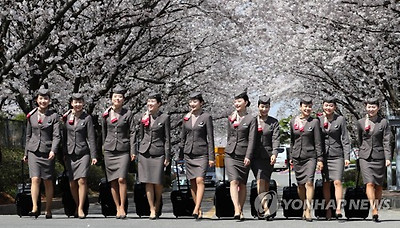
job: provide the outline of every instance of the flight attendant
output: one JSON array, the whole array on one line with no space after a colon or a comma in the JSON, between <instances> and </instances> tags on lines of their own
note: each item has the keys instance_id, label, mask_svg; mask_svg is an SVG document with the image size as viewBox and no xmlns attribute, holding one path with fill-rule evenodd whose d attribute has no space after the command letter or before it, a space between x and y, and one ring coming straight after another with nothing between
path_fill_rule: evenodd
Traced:
<instances>
[{"instance_id":1,"label":"flight attendant","mask_svg":"<svg viewBox=\"0 0 400 228\"><path fill-rule=\"evenodd\" d=\"M204 101L201 93L192 93L189 99L190 112L185 115L183 119L181 138L181 147L184 153L180 155L180 158L185 160L186 164L186 175L188 180L190 180L190 186L195 206L193 213L193 217L196 219L202 218L201 203L203 198L205 187L204 182L204 178L206 174L207 166L212 167L214 166L214 161L215 157L214 152L214 139L212 118L210 114L204 111L202 108Z\"/></svg>"},{"instance_id":2,"label":"flight attendant","mask_svg":"<svg viewBox=\"0 0 400 228\"><path fill-rule=\"evenodd\" d=\"M62 118L65 123L65 127L63 141L65 158L65 162L70 182L71 193L77 206L75 216L84 219L86 216L83 210L84 203L86 199L87 191L87 177L89 173L89 166L97 163L96 154L96 144L95 135L92 117L84 111L84 99L82 94L78 93L73 93L70 100L70 104L72 108L65 113Z\"/></svg>"},{"instance_id":3,"label":"flight attendant","mask_svg":"<svg viewBox=\"0 0 400 228\"><path fill-rule=\"evenodd\" d=\"M116 218L119 219L125 219L126 217L125 205L127 194L127 188L126 179L128 170L129 162L135 160L135 128L133 114L130 110L125 109L123 106L126 90L126 89L118 85L112 90L111 98L112 106L106 109L106 110L103 114L102 125L104 156L105 166L107 179L111 184L111 191L117 211Z\"/></svg>"},{"instance_id":4,"label":"flight attendant","mask_svg":"<svg viewBox=\"0 0 400 228\"><path fill-rule=\"evenodd\" d=\"M257 193L260 194L269 191L269 184L278 152L278 148L280 144L280 139L279 124L278 120L268 115L270 108L270 98L266 96L261 96L258 101L258 108L259 112L257 116L257 121L258 125L257 129L256 146L251 164L251 168L255 177L257 181ZM267 207L264 205L264 210L265 212L263 216L265 219L270 220L271 219L270 214Z\"/></svg>"},{"instance_id":5,"label":"flight attendant","mask_svg":"<svg viewBox=\"0 0 400 228\"><path fill-rule=\"evenodd\" d=\"M366 193L371 205L372 213L372 221L376 222L380 222L378 214L378 207L382 197L382 186L384 182L386 167L391 164L391 145L390 147L391 133L390 128L387 120L379 116L378 114L380 107L379 100L376 98L371 98L366 100L365 107L367 113L366 116L358 121L358 138L360 147L359 154L359 162L364 184L366 184Z\"/></svg>"},{"instance_id":6,"label":"flight attendant","mask_svg":"<svg viewBox=\"0 0 400 228\"><path fill-rule=\"evenodd\" d=\"M303 202L303 209L304 207L303 217L307 222L312 222L311 213L311 203L313 199L314 191L314 175L316 167L321 171L323 167L323 157L321 143L321 133L319 120L310 116L312 111L312 102L311 98L307 97L300 100L300 115L296 116L290 121L291 135L291 142L290 163L294 165L295 174L298 186L298 193L300 198Z\"/></svg>"},{"instance_id":7,"label":"flight attendant","mask_svg":"<svg viewBox=\"0 0 400 228\"><path fill-rule=\"evenodd\" d=\"M234 219L239 220L244 220L243 212L243 208L246 198L246 187L251 161L254 151L256 142L257 130L257 119L247 112L247 108L251 105L246 91L244 91L234 97L234 103L235 111L228 117L228 128L227 145L225 151L225 165L228 178L230 182L230 190L231 196L234 206Z\"/></svg>"},{"instance_id":8,"label":"flight attendant","mask_svg":"<svg viewBox=\"0 0 400 228\"><path fill-rule=\"evenodd\" d=\"M170 152L171 148L170 133L170 116L160 111L159 109L162 104L161 99L161 95L158 93L151 93L147 100L147 110L142 117L140 128L140 133L139 137L140 139L138 159L138 178L141 183L146 183L146 192L150 209L150 214L149 219L154 220L158 218L160 213L160 209L163 187L164 167L168 166L170 162Z\"/></svg>"},{"instance_id":9,"label":"flight attendant","mask_svg":"<svg viewBox=\"0 0 400 228\"><path fill-rule=\"evenodd\" d=\"M54 189L52 180L54 171L54 159L59 146L60 141L59 116L53 111L49 110L49 106L51 101L49 89L41 88L38 91L36 98L37 107L27 114L26 145L23 160L28 163L31 182L31 194L33 206L29 215L37 218L40 214L40 208L38 208L37 200L40 200L39 194L41 181L43 178L46 194L46 219L51 219L52 217L51 207Z\"/></svg>"},{"instance_id":10,"label":"flight attendant","mask_svg":"<svg viewBox=\"0 0 400 228\"><path fill-rule=\"evenodd\" d=\"M330 197L331 195L330 190L331 182L333 182L335 188L336 212L336 218L342 218L341 209L342 196L343 194L342 183L344 167L350 165L350 142L346 124L346 119L342 116L335 113L337 106L335 97L326 97L323 101L323 114L319 116L320 126L322 134L322 140L324 153L324 164L322 174L324 183L323 186L323 191L326 204L331 200ZM332 215L331 210L327 210L326 218L330 219Z\"/></svg>"}]
</instances>

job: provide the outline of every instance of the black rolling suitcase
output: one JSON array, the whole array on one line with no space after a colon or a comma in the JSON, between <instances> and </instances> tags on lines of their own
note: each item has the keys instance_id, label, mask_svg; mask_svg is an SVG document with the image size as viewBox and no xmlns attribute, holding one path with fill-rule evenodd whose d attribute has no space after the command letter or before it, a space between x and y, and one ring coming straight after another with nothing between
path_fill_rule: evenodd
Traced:
<instances>
[{"instance_id":1,"label":"black rolling suitcase","mask_svg":"<svg viewBox=\"0 0 400 228\"><path fill-rule=\"evenodd\" d=\"M181 216L192 216L193 211L195 207L195 205L191 192L188 180L184 181L186 182L186 186L181 186L179 175L178 164L176 164L176 175L177 173L176 186L174 183L173 189L171 192L171 196L170 196L173 208L173 213L176 217L177 218Z\"/></svg>"},{"instance_id":2,"label":"black rolling suitcase","mask_svg":"<svg viewBox=\"0 0 400 228\"><path fill-rule=\"evenodd\" d=\"M291 180L291 166L289 163L288 167L289 173L289 186L284 187L283 190L281 205L283 209L283 216L287 218L292 217L300 217L300 219L303 215L303 203L300 199L297 190L297 185L293 183L292 185Z\"/></svg>"},{"instance_id":3,"label":"black rolling suitcase","mask_svg":"<svg viewBox=\"0 0 400 228\"><path fill-rule=\"evenodd\" d=\"M257 210L254 204L255 201L258 195L257 190L257 180L253 180L251 184L250 195L251 214L254 218L258 217L260 218L257 212ZM275 192L275 196L277 196L277 185L275 180L271 179L270 180L269 189L268 193L269 191L273 191ZM276 212L274 212L270 217L272 218L276 217Z\"/></svg>"},{"instance_id":4,"label":"black rolling suitcase","mask_svg":"<svg viewBox=\"0 0 400 228\"><path fill-rule=\"evenodd\" d=\"M106 217L109 216L116 216L117 212L114 200L113 199L111 191L111 185L107 180L106 178L102 178L99 185L99 195L98 202L100 203L101 207L102 214ZM126 198L125 205L125 212L128 213L128 198Z\"/></svg>"},{"instance_id":5,"label":"black rolling suitcase","mask_svg":"<svg viewBox=\"0 0 400 228\"><path fill-rule=\"evenodd\" d=\"M150 214L150 209L149 204L147 198L146 191L146 187L145 183L135 183L134 188L134 201L136 209L136 214L140 217L145 216L149 216Z\"/></svg>"},{"instance_id":6,"label":"black rolling suitcase","mask_svg":"<svg viewBox=\"0 0 400 228\"><path fill-rule=\"evenodd\" d=\"M370 204L366 194L366 190L365 186L359 186L360 169L359 164L357 159L357 171L356 186L354 187L348 187L346 190L344 198L345 200L344 209L345 215L347 219L354 218L360 218L365 219L368 217L370 208Z\"/></svg>"},{"instance_id":7,"label":"black rolling suitcase","mask_svg":"<svg viewBox=\"0 0 400 228\"><path fill-rule=\"evenodd\" d=\"M335 188L333 182L330 182L330 201L326 206L323 191L323 181L322 179L318 179L315 183L314 198L314 214L317 219L326 217L326 207L328 206L331 211L332 218L333 217L335 217L336 201L335 192Z\"/></svg>"},{"instance_id":8,"label":"black rolling suitcase","mask_svg":"<svg viewBox=\"0 0 400 228\"><path fill-rule=\"evenodd\" d=\"M57 179L56 185L58 185L62 193L62 203L64 207L64 211L65 215L69 217L71 216L75 216L76 206L75 202L72 196L70 188L68 175L66 170L65 169L61 176L60 175ZM83 210L85 215L87 215L88 214L89 206L88 196L86 194L86 197Z\"/></svg>"},{"instance_id":9,"label":"black rolling suitcase","mask_svg":"<svg viewBox=\"0 0 400 228\"><path fill-rule=\"evenodd\" d=\"M225 217L233 217L234 215L234 207L233 203L231 199L230 190L230 182L225 180L225 167L223 167L223 181L218 181L216 185L216 188L214 198L214 203L215 207L216 215L218 218Z\"/></svg>"},{"instance_id":10,"label":"black rolling suitcase","mask_svg":"<svg viewBox=\"0 0 400 228\"><path fill-rule=\"evenodd\" d=\"M146 185L147 184L138 182L138 174L137 172L136 182L134 186L134 201L135 205L136 213L139 217L146 216L150 216L150 208L147 197L146 190ZM161 216L162 212L163 201L161 199L160 209L157 216Z\"/></svg>"},{"instance_id":11,"label":"black rolling suitcase","mask_svg":"<svg viewBox=\"0 0 400 228\"><path fill-rule=\"evenodd\" d=\"M31 195L31 184L29 183L25 183L24 172L24 163L25 162L21 161L21 177L22 183L18 184L17 187L17 193L15 198L15 202L17 211L17 215L21 217L24 216L28 216L29 212L31 212L33 207ZM37 201L38 209L40 213L41 207L40 192Z\"/></svg>"}]
</instances>

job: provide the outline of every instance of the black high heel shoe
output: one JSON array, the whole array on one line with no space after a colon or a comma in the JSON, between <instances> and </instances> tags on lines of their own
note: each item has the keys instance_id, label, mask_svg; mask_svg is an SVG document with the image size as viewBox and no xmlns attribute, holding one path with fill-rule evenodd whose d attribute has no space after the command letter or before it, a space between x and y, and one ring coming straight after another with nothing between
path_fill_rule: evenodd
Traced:
<instances>
[{"instance_id":1,"label":"black high heel shoe","mask_svg":"<svg viewBox=\"0 0 400 228\"><path fill-rule=\"evenodd\" d=\"M372 216L372 221L378 223L380 223L382 221L379 219L379 215L377 214L376 214Z\"/></svg>"},{"instance_id":2,"label":"black high heel shoe","mask_svg":"<svg viewBox=\"0 0 400 228\"><path fill-rule=\"evenodd\" d=\"M46 214L45 217L47 219L52 219L52 214Z\"/></svg>"},{"instance_id":3,"label":"black high heel shoe","mask_svg":"<svg viewBox=\"0 0 400 228\"><path fill-rule=\"evenodd\" d=\"M240 221L244 221L245 219L243 213L240 213L239 218Z\"/></svg>"},{"instance_id":4,"label":"black high heel shoe","mask_svg":"<svg viewBox=\"0 0 400 228\"><path fill-rule=\"evenodd\" d=\"M38 210L34 212L32 211L28 212L28 216L32 216L30 217L35 216L33 217L38 218L40 214L40 211Z\"/></svg>"},{"instance_id":5,"label":"black high heel shoe","mask_svg":"<svg viewBox=\"0 0 400 228\"><path fill-rule=\"evenodd\" d=\"M192 213L193 218L197 220L198 218L199 220L199 215L194 213L193 215Z\"/></svg>"},{"instance_id":6,"label":"black high heel shoe","mask_svg":"<svg viewBox=\"0 0 400 228\"><path fill-rule=\"evenodd\" d=\"M240 214L236 215L234 215L233 219L236 220L240 220Z\"/></svg>"},{"instance_id":7,"label":"black high heel shoe","mask_svg":"<svg viewBox=\"0 0 400 228\"><path fill-rule=\"evenodd\" d=\"M340 213L337 213L335 217L337 218L335 219L339 219L343 217L344 216Z\"/></svg>"}]
</instances>

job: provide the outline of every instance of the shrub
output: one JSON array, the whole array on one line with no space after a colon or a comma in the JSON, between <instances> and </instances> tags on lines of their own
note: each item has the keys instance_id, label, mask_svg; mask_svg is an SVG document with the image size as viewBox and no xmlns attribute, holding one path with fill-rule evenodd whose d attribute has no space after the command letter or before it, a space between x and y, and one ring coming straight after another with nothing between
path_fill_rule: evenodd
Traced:
<instances>
[{"instance_id":1,"label":"shrub","mask_svg":"<svg viewBox=\"0 0 400 228\"><path fill-rule=\"evenodd\" d=\"M21 160L23 157L23 153L24 153L22 149L10 149L2 148L2 152L3 158L0 167L0 191L5 192L10 195L14 197L16 194L16 188L17 184L23 181L29 181L28 169L28 165L24 163L24 177L21 177Z\"/></svg>"}]
</instances>

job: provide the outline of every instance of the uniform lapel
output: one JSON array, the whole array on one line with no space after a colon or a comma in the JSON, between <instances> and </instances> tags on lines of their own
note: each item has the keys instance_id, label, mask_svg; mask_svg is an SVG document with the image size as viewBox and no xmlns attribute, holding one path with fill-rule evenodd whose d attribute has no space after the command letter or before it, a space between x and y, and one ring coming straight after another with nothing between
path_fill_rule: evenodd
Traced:
<instances>
[{"instance_id":1,"label":"uniform lapel","mask_svg":"<svg viewBox=\"0 0 400 228\"><path fill-rule=\"evenodd\" d=\"M41 128L44 128L47 124L48 126L48 121L50 120L49 115L50 115L50 111L47 109L43 117L42 124L41 123Z\"/></svg>"},{"instance_id":2,"label":"uniform lapel","mask_svg":"<svg viewBox=\"0 0 400 228\"><path fill-rule=\"evenodd\" d=\"M251 117L250 115L246 114L246 115L241 121L238 128L243 128L243 126L248 126L249 128L249 122L251 121L248 121L248 118Z\"/></svg>"},{"instance_id":3,"label":"uniform lapel","mask_svg":"<svg viewBox=\"0 0 400 228\"><path fill-rule=\"evenodd\" d=\"M154 115L153 116L154 122L151 126L151 129L155 129L160 120L158 117L163 113L160 111L159 111Z\"/></svg>"},{"instance_id":4,"label":"uniform lapel","mask_svg":"<svg viewBox=\"0 0 400 228\"><path fill-rule=\"evenodd\" d=\"M195 125L194 123L193 128L191 122L190 124L193 129L196 128L196 125L197 127L199 122L202 118L203 110L199 115L195 122Z\"/></svg>"}]
</instances>

